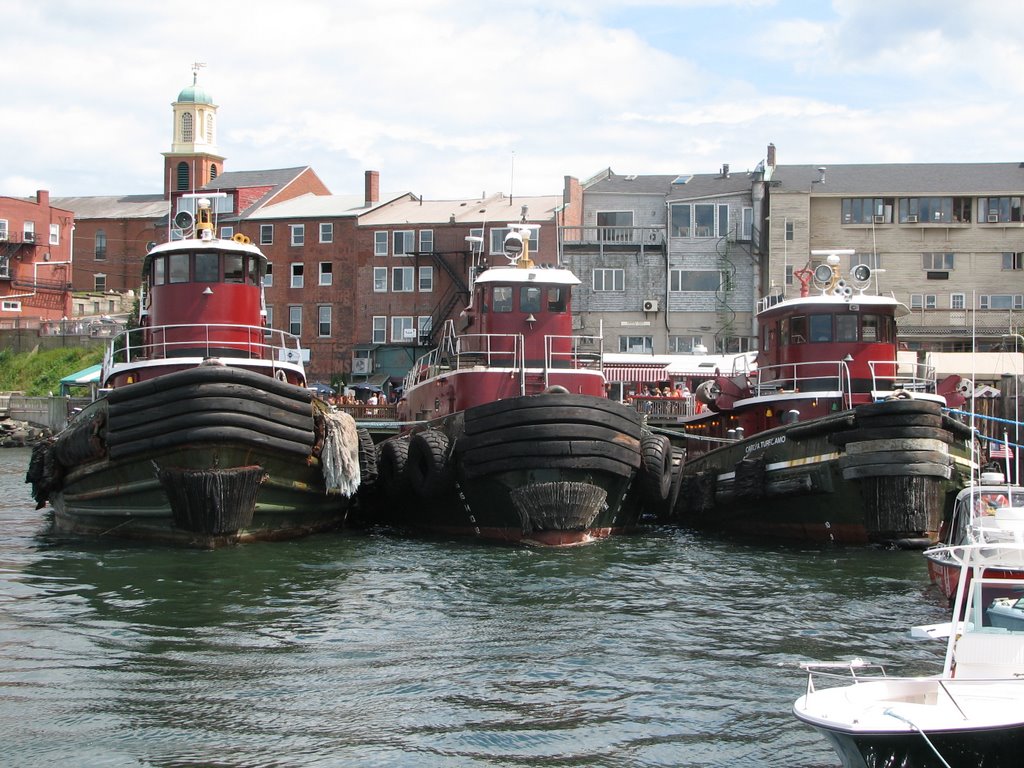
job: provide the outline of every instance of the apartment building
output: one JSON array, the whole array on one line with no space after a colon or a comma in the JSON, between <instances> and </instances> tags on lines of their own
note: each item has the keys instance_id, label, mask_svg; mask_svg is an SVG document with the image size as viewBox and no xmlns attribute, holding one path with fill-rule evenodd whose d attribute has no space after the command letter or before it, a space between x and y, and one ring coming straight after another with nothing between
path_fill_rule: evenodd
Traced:
<instances>
[{"instance_id":1,"label":"apartment building","mask_svg":"<svg viewBox=\"0 0 1024 768\"><path fill-rule=\"evenodd\" d=\"M861 263L871 265L878 290L895 295L911 312L897 321L900 338L907 348L940 352L971 351L973 337L979 350L995 349L1024 326L1024 163L877 164L853 165L776 165L774 146L769 147L766 171L766 259L759 288L763 295L792 295L800 289L792 273L813 262L812 250L853 249L853 255L843 257L842 268Z\"/></svg>"},{"instance_id":2,"label":"apartment building","mask_svg":"<svg viewBox=\"0 0 1024 768\"><path fill-rule=\"evenodd\" d=\"M588 335L603 333L605 352L655 354L726 353L747 351L754 337L753 320L759 256L757 240L762 194L762 171L735 173L725 164L718 174L622 175L606 170L581 184L581 223L560 227L560 261L582 280L574 301L575 325L580 333Z\"/></svg>"}]
</instances>

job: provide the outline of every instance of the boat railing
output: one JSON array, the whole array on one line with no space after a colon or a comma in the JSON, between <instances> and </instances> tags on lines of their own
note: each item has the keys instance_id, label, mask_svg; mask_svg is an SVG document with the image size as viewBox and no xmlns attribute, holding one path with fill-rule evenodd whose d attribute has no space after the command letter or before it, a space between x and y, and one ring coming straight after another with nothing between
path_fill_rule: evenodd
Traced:
<instances>
[{"instance_id":1,"label":"boat railing","mask_svg":"<svg viewBox=\"0 0 1024 768\"><path fill-rule=\"evenodd\" d=\"M176 324L135 328L118 334L111 339L108 350L110 364L125 364L139 361L183 357L234 357L250 359L266 359L284 362L301 362L300 337L281 331L258 326L242 326L234 324Z\"/></svg>"},{"instance_id":2,"label":"boat railing","mask_svg":"<svg viewBox=\"0 0 1024 768\"><path fill-rule=\"evenodd\" d=\"M559 368L603 370L603 356L601 350L603 336L557 335L547 335L545 339L545 368L549 370L553 368Z\"/></svg>"},{"instance_id":3,"label":"boat railing","mask_svg":"<svg viewBox=\"0 0 1024 768\"><path fill-rule=\"evenodd\" d=\"M869 361L872 378L872 390L877 391L888 391L900 389L911 392L921 392L934 393L936 389L936 374L934 366L920 363L911 363L900 361Z\"/></svg>"},{"instance_id":4,"label":"boat railing","mask_svg":"<svg viewBox=\"0 0 1024 768\"><path fill-rule=\"evenodd\" d=\"M522 334L482 334L450 335L446 334L437 348L420 357L414 364L406 378L405 391L421 382L453 370L476 368L499 368L520 370L521 376L524 369L524 338Z\"/></svg>"},{"instance_id":5,"label":"boat railing","mask_svg":"<svg viewBox=\"0 0 1024 768\"><path fill-rule=\"evenodd\" d=\"M822 392L826 391L841 392L847 400L853 389L848 365L843 360L784 363L759 367L757 371L756 379L751 385L756 396L765 396L778 393L797 392Z\"/></svg>"},{"instance_id":6,"label":"boat railing","mask_svg":"<svg viewBox=\"0 0 1024 768\"><path fill-rule=\"evenodd\" d=\"M858 658L843 662L803 662L798 666L808 674L807 683L807 694L812 693L822 687L821 683L825 683L824 687L829 687L848 684L851 679L856 683L887 677L886 671L883 665L862 660Z\"/></svg>"}]
</instances>

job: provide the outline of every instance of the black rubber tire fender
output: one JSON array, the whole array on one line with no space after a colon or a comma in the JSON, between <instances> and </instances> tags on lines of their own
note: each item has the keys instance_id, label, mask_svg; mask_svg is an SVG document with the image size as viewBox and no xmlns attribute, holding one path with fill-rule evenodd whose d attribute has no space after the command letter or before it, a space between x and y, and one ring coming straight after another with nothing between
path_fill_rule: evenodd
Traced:
<instances>
[{"instance_id":1,"label":"black rubber tire fender","mask_svg":"<svg viewBox=\"0 0 1024 768\"><path fill-rule=\"evenodd\" d=\"M648 434L641 439L642 475L642 481L645 497L649 503L664 502L668 497L671 489L672 475L672 448L669 439L663 435Z\"/></svg>"},{"instance_id":2,"label":"black rubber tire fender","mask_svg":"<svg viewBox=\"0 0 1024 768\"><path fill-rule=\"evenodd\" d=\"M394 437L384 441L378 446L377 467L378 472L377 485L382 488L387 496L392 499L396 499L408 492L408 483L405 471L408 459L409 441L406 437Z\"/></svg>"},{"instance_id":3,"label":"black rubber tire fender","mask_svg":"<svg viewBox=\"0 0 1024 768\"><path fill-rule=\"evenodd\" d=\"M361 486L367 487L376 483L378 475L378 468L376 448L369 430L362 428L357 428L359 464L360 468Z\"/></svg>"},{"instance_id":4,"label":"black rubber tire fender","mask_svg":"<svg viewBox=\"0 0 1024 768\"><path fill-rule=\"evenodd\" d=\"M449 440L443 432L435 429L427 429L410 436L405 471L407 479L415 492L425 498L433 498L452 488L452 475L449 458Z\"/></svg>"}]
</instances>

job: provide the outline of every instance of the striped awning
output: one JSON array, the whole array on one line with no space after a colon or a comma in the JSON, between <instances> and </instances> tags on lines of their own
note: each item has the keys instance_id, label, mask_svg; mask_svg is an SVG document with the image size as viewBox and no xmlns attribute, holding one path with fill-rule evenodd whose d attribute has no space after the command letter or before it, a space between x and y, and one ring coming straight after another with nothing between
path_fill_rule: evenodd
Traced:
<instances>
[{"instance_id":1,"label":"striped awning","mask_svg":"<svg viewBox=\"0 0 1024 768\"><path fill-rule=\"evenodd\" d=\"M612 382L635 383L646 383L667 381L671 378L664 365L648 366L635 366L605 365L603 369L606 381Z\"/></svg>"}]
</instances>

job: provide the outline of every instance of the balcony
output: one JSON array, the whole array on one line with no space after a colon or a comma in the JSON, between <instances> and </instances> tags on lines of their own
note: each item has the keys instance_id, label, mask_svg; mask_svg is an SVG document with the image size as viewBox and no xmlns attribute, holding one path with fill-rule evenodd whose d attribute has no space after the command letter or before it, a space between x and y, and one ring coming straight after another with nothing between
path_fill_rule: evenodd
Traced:
<instances>
[{"instance_id":1,"label":"balcony","mask_svg":"<svg viewBox=\"0 0 1024 768\"><path fill-rule=\"evenodd\" d=\"M664 226L635 227L621 226L564 226L558 228L560 250L570 249L576 251L598 250L616 252L652 249L662 252L666 241L666 231Z\"/></svg>"},{"instance_id":2,"label":"balcony","mask_svg":"<svg viewBox=\"0 0 1024 768\"><path fill-rule=\"evenodd\" d=\"M897 319L898 336L905 340L912 337L940 338L954 336L965 336L969 338L973 333L978 336L988 337L1017 332L1024 326L1024 310L976 310L970 309L952 310L930 309L913 309L910 313Z\"/></svg>"}]
</instances>

